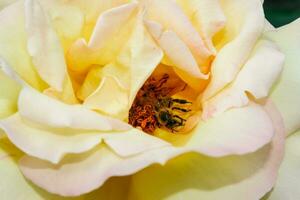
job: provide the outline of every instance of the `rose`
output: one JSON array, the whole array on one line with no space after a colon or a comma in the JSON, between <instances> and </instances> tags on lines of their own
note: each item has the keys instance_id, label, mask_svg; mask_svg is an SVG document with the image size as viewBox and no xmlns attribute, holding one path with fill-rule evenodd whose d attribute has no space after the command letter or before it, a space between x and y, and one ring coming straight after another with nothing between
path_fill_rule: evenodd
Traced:
<instances>
[{"instance_id":1,"label":"rose","mask_svg":"<svg viewBox=\"0 0 300 200\"><path fill-rule=\"evenodd\" d=\"M293 43L300 25L296 22L278 32L270 30L272 26L266 26L260 1L161 1L144 1L138 2L116 1L74 2L66 3L55 1L33 1L17 2L2 10L0 14L0 50L2 71L1 76L1 126L7 137L1 140L2 173L7 174L3 186L4 197L8 199L20 198L20 193L26 198L40 198L30 185L22 179L16 168L15 160L26 178L49 192L67 196L81 195L102 186L101 190L83 198L97 198L102 194L104 199L109 195L123 199L127 193L130 199L154 199L179 197L214 199L236 199L243 195L249 199L259 199L274 186L283 151L283 126L279 115L270 101L261 101L267 98L271 87L281 72L283 61L283 55L275 44L280 46L286 55L287 63L280 81L270 95L283 116L287 132L292 132L299 128L299 114L296 110L299 88L288 85L298 80L295 62L300 62L290 51L299 48ZM184 125L179 125L179 133L171 133L170 126L161 123L165 131L157 129L151 136L122 122L128 115L129 109L139 97L138 93L149 76L159 78L162 74L169 74L172 86L178 86L175 96L193 102ZM109 177L130 175L154 163L163 164L170 160L164 167L152 166L132 176L129 189L122 189L129 183L127 179L115 179L103 184ZM20 185L20 192L11 192L16 184ZM280 98L287 95L292 96L287 103ZM106 187L116 190L114 194L107 194ZM293 35L288 43L281 41L287 38L286 34ZM58 198L51 195L42 191L46 198ZM288 77L293 69L296 76ZM12 143L23 152L17 150Z\"/></svg>"}]
</instances>

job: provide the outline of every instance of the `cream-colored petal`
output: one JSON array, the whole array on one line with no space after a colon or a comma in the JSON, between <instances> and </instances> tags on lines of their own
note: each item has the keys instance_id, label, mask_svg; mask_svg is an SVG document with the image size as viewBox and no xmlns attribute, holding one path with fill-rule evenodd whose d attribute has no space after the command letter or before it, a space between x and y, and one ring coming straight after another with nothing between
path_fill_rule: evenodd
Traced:
<instances>
[{"instance_id":1,"label":"cream-colored petal","mask_svg":"<svg viewBox=\"0 0 300 200\"><path fill-rule=\"evenodd\" d=\"M2 70L0 65L0 119L3 118L7 117L17 111L17 106L18 96L20 91L20 87L18 83L12 79L6 76Z\"/></svg>"},{"instance_id":2,"label":"cream-colored petal","mask_svg":"<svg viewBox=\"0 0 300 200\"><path fill-rule=\"evenodd\" d=\"M279 170L279 176L277 180L276 184L270 194L266 200L291 200L298 199L300 196L299 186L300 174L299 170L300 162L300 131L298 131L286 139L285 158L284 156L283 162Z\"/></svg>"},{"instance_id":3,"label":"cream-colored petal","mask_svg":"<svg viewBox=\"0 0 300 200\"><path fill-rule=\"evenodd\" d=\"M153 176L156 171L159 175L155 179L146 177L144 173L140 176L144 177L139 179L139 175L135 176L134 181L133 196L138 195L137 199L157 199L155 195L164 195L163 189L168 187L160 187L161 184L169 180L168 184L176 184L181 187L171 187L179 190L191 185L186 183L191 181L192 185L191 187L195 187L196 180L200 185L204 177L207 183L203 182L202 186L209 189L216 189L214 192L203 192L203 194L220 196L225 194L236 197L241 194L245 194L251 190L249 199L256 199L260 197L270 190L274 183L276 178L276 174L283 155L283 125L278 113L271 107L268 111L273 120L276 131L276 136L271 145L269 145L255 153L243 157L235 156L224 158L210 158L198 155L194 157L187 155L183 155L182 159L186 160L187 173L176 173L172 174L173 170L169 168L170 164L165 167L168 173L160 173L162 168L155 168L155 171L148 170ZM123 158L116 155L108 148L104 145L102 145L92 151L79 155L67 155L57 166L29 156L25 156L20 162L20 166L24 175L34 183L50 192L68 196L74 196L82 194L98 188L109 178L113 176L126 176L137 172L155 163L164 164L170 159L192 150L185 148L164 147L151 150L132 156ZM178 185L183 179L177 180L178 175L182 178L187 178L183 185ZM156 184L147 185L152 179ZM159 179L168 174L165 180ZM194 180L196 175L201 178ZM175 166L178 166L176 160L174 160ZM224 179L221 185L217 183ZM221 187L220 192L216 188ZM173 183L172 177L176 179ZM228 173L223 173L226 169ZM190 161L197 164L191 164ZM160 184L156 183L158 179ZM200 166L208 166L204 168ZM171 193L176 195L176 192ZM223 168L219 168L223 165Z\"/></svg>"},{"instance_id":4,"label":"cream-colored petal","mask_svg":"<svg viewBox=\"0 0 300 200\"><path fill-rule=\"evenodd\" d=\"M183 9L185 13L189 18L193 25L204 40L205 43L212 53L216 54L217 53L212 40L213 36L223 28L226 22L226 19L222 10L219 0L176 0Z\"/></svg>"},{"instance_id":5,"label":"cream-colored petal","mask_svg":"<svg viewBox=\"0 0 300 200\"><path fill-rule=\"evenodd\" d=\"M278 49L275 44L265 40L261 40L256 46L251 56L246 63L230 86L227 87L215 96L206 102L204 104L203 118L206 119L221 113L228 109L235 107L239 107L247 105L249 101L246 92L248 92L252 95L257 99L261 99L267 97L271 88L281 73L284 62L284 55Z\"/></svg>"},{"instance_id":6,"label":"cream-colored petal","mask_svg":"<svg viewBox=\"0 0 300 200\"><path fill-rule=\"evenodd\" d=\"M216 37L215 41L217 48L219 51L212 65L211 71L212 77L210 83L206 89L203 96L203 100L206 100L213 96L222 89L234 79L250 55L250 54L263 30L265 22L264 14L261 2L258 0L247 1L249 0L223 0L221 3L227 20L225 28Z\"/></svg>"},{"instance_id":7,"label":"cream-colored petal","mask_svg":"<svg viewBox=\"0 0 300 200\"><path fill-rule=\"evenodd\" d=\"M152 20L161 24L165 30L169 30L174 31L187 46L188 46L197 62L200 66L206 64L207 58L212 54L207 48L204 43L204 42L183 11L180 7L176 2L169 0L162 1L158 0L146 0L142 2L145 4L147 19Z\"/></svg>"},{"instance_id":8,"label":"cream-colored petal","mask_svg":"<svg viewBox=\"0 0 300 200\"><path fill-rule=\"evenodd\" d=\"M277 173L283 158L284 144L284 132L283 125L278 113L272 117L277 131L272 143L254 153L242 156L234 156L219 158L212 158L195 154L186 154L170 161L164 166L154 165L134 175L133 175L129 199L135 200L136 199L141 200L164 199L168 200L183 199L195 200L200 199L210 200L223 199L243 199L248 200L259 199L272 188L276 181Z\"/></svg>"},{"instance_id":9,"label":"cream-colored petal","mask_svg":"<svg viewBox=\"0 0 300 200\"><path fill-rule=\"evenodd\" d=\"M274 41L280 48L286 57L285 65L280 79L271 94L271 97L282 114L285 123L286 129L286 133L288 134L292 133L300 128L300 86L299 88L300 82L300 60L299 56L300 46L300 18L292 23L276 30L265 33L267 38Z\"/></svg>"},{"instance_id":10,"label":"cream-colored petal","mask_svg":"<svg viewBox=\"0 0 300 200\"><path fill-rule=\"evenodd\" d=\"M116 78L107 76L103 78L97 89L90 95L86 98L83 104L86 107L93 110L97 110L103 112L108 115L116 117L122 120L126 118L127 117L128 107L128 91L127 89L122 87Z\"/></svg>"},{"instance_id":11,"label":"cream-colored petal","mask_svg":"<svg viewBox=\"0 0 300 200\"><path fill-rule=\"evenodd\" d=\"M163 56L161 49L157 47L157 46L145 29L143 19L143 14L141 11L137 17L134 29L133 29L128 41L116 57L114 62L104 67L102 71L102 79L97 89L94 93L87 97L84 104L90 108L99 110L113 116L117 116L118 118L123 119L128 116L128 110L138 91L160 62Z\"/></svg>"},{"instance_id":12,"label":"cream-colored petal","mask_svg":"<svg viewBox=\"0 0 300 200\"><path fill-rule=\"evenodd\" d=\"M82 73L87 71L91 65L96 64L101 65L105 65L110 63L117 56L120 51L130 35L130 27L132 27L133 21L132 17L135 13L137 7L137 3L130 3L109 10L100 15L91 37L91 40L87 43L85 39L78 39L70 48L67 55L68 63L68 67L73 71L78 73Z\"/></svg>"},{"instance_id":13,"label":"cream-colored petal","mask_svg":"<svg viewBox=\"0 0 300 200\"><path fill-rule=\"evenodd\" d=\"M238 155L254 152L271 141L274 134L274 128L271 120L267 114L260 105L251 103L245 107L228 110L217 116L209 119L206 121L200 121L193 131L192 129L191 137L185 145L186 148L191 148L206 155L219 157L233 154Z\"/></svg>"},{"instance_id":14,"label":"cream-colored petal","mask_svg":"<svg viewBox=\"0 0 300 200\"><path fill-rule=\"evenodd\" d=\"M91 149L101 142L102 138L100 134L92 133L91 134L80 131L61 129L53 129L41 126L37 124L21 118L20 114L16 114L8 118L0 121L0 126L6 133L9 139L19 148L27 154L37 157L41 159L47 160L53 163L57 163L68 153L80 153L85 152Z\"/></svg>"},{"instance_id":15,"label":"cream-colored petal","mask_svg":"<svg viewBox=\"0 0 300 200\"><path fill-rule=\"evenodd\" d=\"M198 66L198 65L193 55L186 44L179 38L175 32L171 30L163 31L162 27L157 23L156 22L148 21L147 24L148 28L150 32L156 40L161 48L164 50L165 54L175 67L187 73L191 76L196 78L207 79L208 77L209 76L203 74Z\"/></svg>"},{"instance_id":16,"label":"cream-colored petal","mask_svg":"<svg viewBox=\"0 0 300 200\"><path fill-rule=\"evenodd\" d=\"M120 130L126 130L131 129L129 125L116 119L111 118L89 110L80 105L69 105L65 104L29 88L24 88L21 92L18 103L20 115L33 121L46 125L53 127L62 128L71 128L75 129L96 130L105 131Z\"/></svg>"},{"instance_id":17,"label":"cream-colored petal","mask_svg":"<svg viewBox=\"0 0 300 200\"><path fill-rule=\"evenodd\" d=\"M63 84L66 74L66 66L63 49L60 43L58 36L52 28L50 22L46 13L45 13L37 0L25 0L25 24L28 37L27 43L28 51L32 58L34 64L39 74L43 79L46 82L52 87L59 91L62 91Z\"/></svg>"},{"instance_id":18,"label":"cream-colored petal","mask_svg":"<svg viewBox=\"0 0 300 200\"><path fill-rule=\"evenodd\" d=\"M15 199L46 200L44 199L51 200L94 200L99 198L102 199L107 199L108 197L112 200L123 200L128 192L130 178L113 178L107 181L100 189L86 195L84 195L74 198L68 198L48 193L31 183L24 177L20 171L17 163L19 159L23 154L19 151L5 138L1 138L0 141L0 185L1 198L6 200Z\"/></svg>"},{"instance_id":19,"label":"cream-colored petal","mask_svg":"<svg viewBox=\"0 0 300 200\"><path fill-rule=\"evenodd\" d=\"M30 57L27 51L26 44L27 38L25 30L25 25L24 18L25 18L23 1L18 1L10 5L4 9L0 13L0 57L4 59L11 68L16 71L19 76L32 86L40 90L46 89L46 84L42 81L35 69L33 65Z\"/></svg>"}]
</instances>

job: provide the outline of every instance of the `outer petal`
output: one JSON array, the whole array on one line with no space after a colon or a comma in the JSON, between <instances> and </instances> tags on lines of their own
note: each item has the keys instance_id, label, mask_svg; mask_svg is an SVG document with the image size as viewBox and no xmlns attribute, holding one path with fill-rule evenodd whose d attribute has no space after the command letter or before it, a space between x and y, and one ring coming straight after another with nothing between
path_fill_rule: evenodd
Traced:
<instances>
[{"instance_id":1,"label":"outer petal","mask_svg":"<svg viewBox=\"0 0 300 200\"><path fill-rule=\"evenodd\" d=\"M24 11L24 6L22 1L18 1L3 9L0 13L0 55L12 68L12 69L18 73L20 77L34 87L40 90L45 89L46 85L40 78L33 65L30 57L27 51L26 44L27 36L26 38L24 19L25 18Z\"/></svg>"},{"instance_id":2,"label":"outer petal","mask_svg":"<svg viewBox=\"0 0 300 200\"><path fill-rule=\"evenodd\" d=\"M210 83L206 89L203 96L203 100L206 100L215 95L218 91L222 89L234 79L243 65L247 60L250 54L263 30L265 22L262 4L261 4L260 0L223 0L222 5L223 9L227 18L227 22L224 30L219 33L215 42L219 51L212 65L211 71L212 73L212 78Z\"/></svg>"},{"instance_id":3,"label":"outer petal","mask_svg":"<svg viewBox=\"0 0 300 200\"><path fill-rule=\"evenodd\" d=\"M1 65L0 68L0 114L0 118L3 118L8 116L12 114L17 111L17 103L18 95L20 90L20 86L13 80L6 76L1 69Z\"/></svg>"},{"instance_id":4,"label":"outer petal","mask_svg":"<svg viewBox=\"0 0 300 200\"><path fill-rule=\"evenodd\" d=\"M58 128L67 128L91 130L109 131L116 130L126 130L131 129L129 125L116 119L110 118L89 110L79 105L67 105L40 93L32 89L24 88L21 93L19 99L19 111L22 116L38 123L41 123L50 126Z\"/></svg>"},{"instance_id":5,"label":"outer petal","mask_svg":"<svg viewBox=\"0 0 300 200\"><path fill-rule=\"evenodd\" d=\"M282 164L279 170L279 175L278 179L274 188L267 199L270 200L291 200L298 199L300 196L299 186L300 174L299 170L300 162L300 131L298 131L298 132L291 136L287 138L286 143L285 156Z\"/></svg>"},{"instance_id":6,"label":"outer petal","mask_svg":"<svg viewBox=\"0 0 300 200\"><path fill-rule=\"evenodd\" d=\"M272 116L277 132L275 137L272 143L257 152L240 157L234 156L216 159L194 154L189 154L183 155L169 162L163 167L156 165L148 168L140 172L133 176L129 199L149 200L156 199L186 199L195 200L200 198L209 200L222 199L240 199L241 197L246 200L258 199L271 189L276 180L277 171L283 158L284 142L284 130L283 125L278 113Z\"/></svg>"},{"instance_id":7,"label":"outer petal","mask_svg":"<svg viewBox=\"0 0 300 200\"><path fill-rule=\"evenodd\" d=\"M247 91L257 99L261 99L267 97L271 88L280 75L284 61L284 55L277 49L276 45L268 41L262 40L256 45L253 53L239 73L234 81L227 87L211 99L204 103L204 108L203 115L204 119L205 119L223 112L228 109L235 107L241 107L250 103L246 93Z\"/></svg>"},{"instance_id":8,"label":"outer petal","mask_svg":"<svg viewBox=\"0 0 300 200\"><path fill-rule=\"evenodd\" d=\"M283 72L281 77L271 94L271 97L278 108L282 114L285 123L286 129L287 134L292 133L300 128L300 86L300 60L299 56L300 46L300 18L294 22L290 24L273 31L267 32L266 35L267 38L272 40L277 43L286 56L286 60Z\"/></svg>"},{"instance_id":9,"label":"outer petal","mask_svg":"<svg viewBox=\"0 0 300 200\"><path fill-rule=\"evenodd\" d=\"M25 17L26 29L28 37L28 41L27 45L29 54L32 56L33 62L39 74L43 79L46 82L52 87L59 91L63 90L62 89L64 80L66 76L66 64L64 58L64 53L57 35L52 28L49 21L48 17L40 5L37 0L25 0Z\"/></svg>"},{"instance_id":10,"label":"outer petal","mask_svg":"<svg viewBox=\"0 0 300 200\"><path fill-rule=\"evenodd\" d=\"M274 134L274 128L271 120L267 114L260 105L252 103L242 108L232 109L221 114L204 122L200 122L194 130L192 131L191 136L185 145L185 147L194 149L198 152L211 156L224 156L234 154L239 154L237 155L253 152L260 148L271 141Z\"/></svg>"},{"instance_id":11,"label":"outer petal","mask_svg":"<svg viewBox=\"0 0 300 200\"><path fill-rule=\"evenodd\" d=\"M55 200L92 200L100 198L105 199L109 198L112 200L122 200L127 195L129 184L129 178L113 178L106 182L100 189L86 195L75 198L68 198L55 195L49 193L39 188L28 182L25 178L21 173L17 165L17 161L23 154L15 148L7 139L3 138L0 141L0 175L1 177L0 182L0 186L1 198L9 200L12 199L19 199L42 200Z\"/></svg>"},{"instance_id":12,"label":"outer petal","mask_svg":"<svg viewBox=\"0 0 300 200\"><path fill-rule=\"evenodd\" d=\"M132 174L154 163L158 163L163 164L170 159L183 153L192 151L191 149L185 148L163 147L146 151L142 153L126 157L120 157L103 145L98 148L81 155L67 155L57 166L49 163L26 155L20 162L21 169L25 176L41 187L51 192L69 196L74 196L88 192L102 185L109 177L116 176L123 176ZM233 184L231 189L224 189L225 193L229 193L235 189L247 192L247 186L251 186L258 193L253 192L253 196L261 196L272 187L276 177L276 172L282 157L283 145L283 133L282 122L279 120L274 123L278 128L278 133L272 145L268 146L254 154L243 157L235 157L215 159L211 158L192 156L193 163L200 159L197 169L203 164L204 166L207 160L211 166L208 167L216 166L215 172L219 169L220 164L227 164L223 170L228 169L228 173L234 174L235 176L239 176L239 180L243 180L243 184L239 185L234 178L224 179L224 184ZM154 191L149 195L145 190L146 197L141 193L138 194L138 199L142 198L156 199L154 195L161 195L165 193L156 193L154 189L162 189L160 188L155 188L157 184L152 184L147 188ZM244 166L243 172L237 172L238 170L231 171L234 166L239 167ZM144 184L134 184L135 187L140 186L145 189L145 182L139 178ZM259 164L257 171L253 172L253 167ZM257 180L264 180L258 187ZM139 193L139 187L132 190ZM182 173L174 173L173 177ZM252 174L253 178L246 178ZM189 163L190 157L186 157ZM208 173L210 176L216 173L213 173ZM183 177L190 178L184 174ZM160 169L156 168L160 174ZM176 180L177 184L181 182ZM222 195L217 192L216 195ZM230 163L234 163L233 167ZM204 172L203 177L207 172ZM231 193L236 195L236 192Z\"/></svg>"}]
</instances>

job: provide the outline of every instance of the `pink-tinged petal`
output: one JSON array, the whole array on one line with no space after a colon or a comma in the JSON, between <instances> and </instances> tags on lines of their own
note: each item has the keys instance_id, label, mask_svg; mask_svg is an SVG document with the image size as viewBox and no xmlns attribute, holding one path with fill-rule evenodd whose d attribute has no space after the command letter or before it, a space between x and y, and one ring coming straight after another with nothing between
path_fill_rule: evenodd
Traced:
<instances>
[{"instance_id":1,"label":"pink-tinged petal","mask_svg":"<svg viewBox=\"0 0 300 200\"><path fill-rule=\"evenodd\" d=\"M43 79L46 82L52 87L59 91L62 91L63 84L66 74L66 65L64 57L64 52L59 39L55 32L52 28L48 17L42 8L37 0L25 0L25 24L28 37L27 43L28 51L32 58L34 64L39 74Z\"/></svg>"},{"instance_id":2,"label":"pink-tinged petal","mask_svg":"<svg viewBox=\"0 0 300 200\"><path fill-rule=\"evenodd\" d=\"M285 54L286 58L285 65L280 79L274 88L271 94L271 97L281 113L283 117L286 128L286 133L290 134L299 129L300 127L300 86L300 60L299 56L300 46L300 19L299 19L290 24L275 30L265 33L266 37L276 43L280 47L281 51Z\"/></svg>"},{"instance_id":3,"label":"pink-tinged petal","mask_svg":"<svg viewBox=\"0 0 300 200\"><path fill-rule=\"evenodd\" d=\"M298 199L300 196L299 186L300 182L300 173L299 169L300 163L300 130L286 139L285 147L285 156L282 164L279 170L279 175L275 185L269 196L264 200L291 200Z\"/></svg>"},{"instance_id":4,"label":"pink-tinged petal","mask_svg":"<svg viewBox=\"0 0 300 200\"><path fill-rule=\"evenodd\" d=\"M219 51L211 67L212 78L210 83L206 89L203 96L203 100L209 99L222 89L234 79L250 55L258 39L261 35L264 28L265 21L263 9L261 2L258 0L247 1L249 0L226 0L222 2L222 7L225 13L227 20L224 30L219 33L215 41L217 48Z\"/></svg>"},{"instance_id":5,"label":"pink-tinged petal","mask_svg":"<svg viewBox=\"0 0 300 200\"><path fill-rule=\"evenodd\" d=\"M204 43L202 39L188 18L178 4L173 1L169 0L164 1L156 0L146 0L142 2L145 4L146 14L147 14L146 18L153 21L157 22L161 24L165 30L170 30L175 32L179 37L188 47L192 53L198 64L201 65L206 64L206 59L212 54L207 48Z\"/></svg>"},{"instance_id":6,"label":"pink-tinged petal","mask_svg":"<svg viewBox=\"0 0 300 200\"><path fill-rule=\"evenodd\" d=\"M18 166L17 162L23 154L8 141L7 138L1 138L0 141L0 185L1 199L9 200L14 199L18 199L43 200L47 199L56 200L86 200L105 199L109 198L115 200L123 200L128 193L129 183L130 179L126 177L120 178L112 178L105 183L100 189L86 195L84 195L74 198L70 198L62 197L57 195L51 194L45 191L30 183L22 174Z\"/></svg>"},{"instance_id":7,"label":"pink-tinged petal","mask_svg":"<svg viewBox=\"0 0 300 200\"><path fill-rule=\"evenodd\" d=\"M18 1L12 4L1 10L0 15L0 57L2 61L4 60L22 79L33 87L37 89L42 90L46 88L46 85L39 76L34 67L32 63L31 58L27 51L26 44L27 38L25 30L25 26L24 17L25 17L24 10L24 6L23 1Z\"/></svg>"},{"instance_id":8,"label":"pink-tinged petal","mask_svg":"<svg viewBox=\"0 0 300 200\"><path fill-rule=\"evenodd\" d=\"M229 155L233 154L238 155L254 152L271 141L275 131L271 120L268 115L260 105L252 103L250 103L245 107L228 110L217 116L209 119L203 122L200 121L196 128L191 132L191 137L185 145L186 148L191 148L203 154L216 157Z\"/></svg>"},{"instance_id":9,"label":"pink-tinged petal","mask_svg":"<svg viewBox=\"0 0 300 200\"><path fill-rule=\"evenodd\" d=\"M202 37L209 50L215 54L217 53L212 40L213 36L218 32L224 27L226 22L226 18L222 10L219 0L200 0L202 1L196 0L175 0L183 9L185 13L189 18L195 28Z\"/></svg>"},{"instance_id":10,"label":"pink-tinged petal","mask_svg":"<svg viewBox=\"0 0 300 200\"><path fill-rule=\"evenodd\" d=\"M96 130L102 131L121 130L126 130L131 129L129 125L119 120L111 118L87 109L80 105L69 105L65 104L29 88L24 88L21 92L19 98L19 112L21 116L31 120L35 122L43 124L49 126L59 128L71 128L75 129Z\"/></svg>"},{"instance_id":11,"label":"pink-tinged petal","mask_svg":"<svg viewBox=\"0 0 300 200\"><path fill-rule=\"evenodd\" d=\"M164 199L168 200L183 199L195 200L200 198L205 200L226 199L243 199L248 200L259 199L273 187L276 181L277 173L281 162L283 158L284 144L284 130L282 121L279 113L275 111L270 111L273 113L271 117L276 128L276 134L271 144L268 145L254 153L242 156L233 156L221 158L212 158L195 154L186 154L170 161L164 166L154 165L134 175L131 182L131 187L129 199L135 200L136 199L141 200Z\"/></svg>"},{"instance_id":12,"label":"pink-tinged petal","mask_svg":"<svg viewBox=\"0 0 300 200\"><path fill-rule=\"evenodd\" d=\"M284 55L278 49L275 44L265 40L261 40L256 46L253 53L230 86L227 87L215 96L206 102L204 104L203 118L206 119L221 113L231 108L244 106L248 104L249 100L247 96L246 92L248 92L254 97L259 100L268 96L269 91L281 73L284 62Z\"/></svg>"},{"instance_id":13,"label":"pink-tinged petal","mask_svg":"<svg viewBox=\"0 0 300 200\"><path fill-rule=\"evenodd\" d=\"M85 152L91 149L101 142L102 138L100 134L72 130L62 129L53 129L41 126L40 125L27 120L22 119L19 114L15 114L15 115L0 121L0 127L4 130L10 141L23 151L28 154L39 158L47 160L53 163L57 163L68 153L80 153Z\"/></svg>"},{"instance_id":14,"label":"pink-tinged petal","mask_svg":"<svg viewBox=\"0 0 300 200\"><path fill-rule=\"evenodd\" d=\"M135 176L132 189L134 198L138 195L137 199L157 199L162 198L165 193L164 188L174 188L178 191L190 186L194 188L199 185L194 184L199 183L203 190L208 187L216 190L212 192L197 190L200 194L216 196L228 195L230 196L244 194L251 190L249 199L256 199L260 197L270 190L274 183L276 178L276 174L283 154L283 133L282 122L277 117L274 126L276 126L276 136L272 143L264 148L252 154L241 157L239 156L233 156L225 158L210 158L199 155L184 155L180 158L172 161L164 167L155 169L151 168L142 173ZM74 196L89 192L99 187L109 178L113 176L124 176L133 174L155 163L164 164L170 159L182 154L193 150L186 148L164 147L151 150L128 157L119 157L103 144L92 151L78 155L68 155L57 165L52 164L29 156L24 156L20 162L20 167L24 175L34 183L50 192L66 196ZM170 187L159 187L163 182L170 185L175 184L178 186ZM187 173L179 173L173 169L177 167L181 171ZM181 162L185 167L181 169L180 164ZM177 194L174 190L171 194ZM219 185L220 180L224 181ZM158 180L160 184L155 184ZM275 120L272 114L271 118ZM174 163L174 167L168 168L173 165ZM227 173L223 172L227 169Z\"/></svg>"}]
</instances>

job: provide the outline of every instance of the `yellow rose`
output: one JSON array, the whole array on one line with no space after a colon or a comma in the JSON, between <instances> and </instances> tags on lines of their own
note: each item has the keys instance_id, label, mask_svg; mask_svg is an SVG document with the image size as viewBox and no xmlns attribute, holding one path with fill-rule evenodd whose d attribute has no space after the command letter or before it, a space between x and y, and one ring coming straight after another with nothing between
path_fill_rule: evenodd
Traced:
<instances>
[{"instance_id":1,"label":"yellow rose","mask_svg":"<svg viewBox=\"0 0 300 200\"><path fill-rule=\"evenodd\" d=\"M76 196L80 199L237 199L260 199L273 188L283 156L285 135L300 129L300 116L299 59L296 52L300 49L299 42L300 20L276 30L265 20L261 0L143 0L137 1L115 0L75 0L71 1L47 0L23 0L13 2L0 10L0 127L3 131L0 141L0 190L2 199L64 199L68 196ZM286 181L286 170L295 157L287 156L280 175L279 187L274 189L274 196L278 195ZM291 152L297 143L290 142Z\"/></svg>"}]
</instances>

